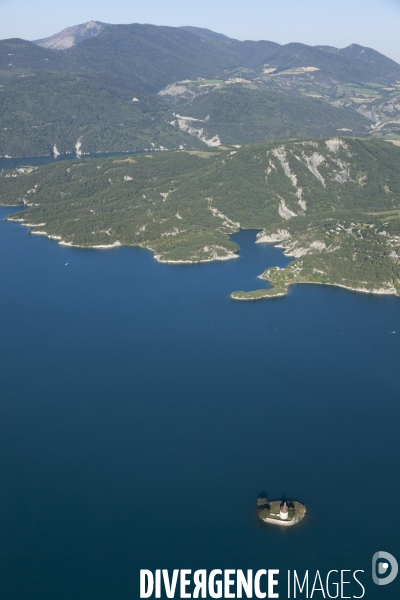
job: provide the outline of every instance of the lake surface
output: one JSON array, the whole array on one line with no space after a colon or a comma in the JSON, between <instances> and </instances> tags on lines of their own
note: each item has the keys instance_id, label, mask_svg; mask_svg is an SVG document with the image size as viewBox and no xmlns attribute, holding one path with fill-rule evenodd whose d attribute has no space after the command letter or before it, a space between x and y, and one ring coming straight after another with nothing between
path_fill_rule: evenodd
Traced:
<instances>
[{"instance_id":1,"label":"lake surface","mask_svg":"<svg viewBox=\"0 0 400 600\"><path fill-rule=\"evenodd\" d=\"M399 598L400 576L392 585L376 587L371 580L371 558L380 549L400 558L399 513L400 483L399 416L400 299L358 294L341 289L304 285L292 287L287 298L252 302L234 302L229 297L231 290L252 289L261 283L255 279L266 267L288 263L279 249L254 243L256 232L244 231L232 237L242 247L240 258L226 262L175 266L158 264L150 251L128 248L100 251L63 247L51 240L27 234L26 228L2 220L12 209L0 208L1 333L0 466L0 566L1 598L7 600L122 600L139 598L139 569L282 569L280 597L285 598L286 570L366 570L361 579L371 600ZM294 498L307 504L307 516L299 526L286 530L261 524L256 518L255 501L262 491L271 499Z\"/></svg>"}]
</instances>

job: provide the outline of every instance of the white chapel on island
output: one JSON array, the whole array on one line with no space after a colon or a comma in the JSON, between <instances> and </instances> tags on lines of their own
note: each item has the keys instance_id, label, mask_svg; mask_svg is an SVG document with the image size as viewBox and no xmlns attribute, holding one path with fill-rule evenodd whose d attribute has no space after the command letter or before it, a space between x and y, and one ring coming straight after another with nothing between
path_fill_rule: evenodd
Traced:
<instances>
[{"instance_id":1,"label":"white chapel on island","mask_svg":"<svg viewBox=\"0 0 400 600\"><path fill-rule=\"evenodd\" d=\"M284 502L284 504L280 507L280 511L279 515L281 520L287 520L288 518L288 507L286 502Z\"/></svg>"}]
</instances>

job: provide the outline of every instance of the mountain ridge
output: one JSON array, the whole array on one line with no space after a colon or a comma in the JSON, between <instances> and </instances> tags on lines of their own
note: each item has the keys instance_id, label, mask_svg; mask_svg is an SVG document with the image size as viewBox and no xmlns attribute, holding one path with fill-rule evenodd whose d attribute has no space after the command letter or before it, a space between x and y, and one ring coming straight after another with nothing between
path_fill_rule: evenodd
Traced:
<instances>
[{"instance_id":1,"label":"mountain ridge","mask_svg":"<svg viewBox=\"0 0 400 600\"><path fill-rule=\"evenodd\" d=\"M355 135L366 136L400 132L400 65L372 50L353 45L342 51L293 43L284 46L268 41L238 41L207 30L187 27L179 28L139 24L103 26L100 31L78 25L86 38L68 48L58 50L17 39L0 41L0 109L2 116L0 135L0 155L19 156L71 152L78 147L80 152L132 151L148 149L197 148L215 144L245 144L276 138L333 135L340 131L352 131ZM227 113L220 117L222 107Z\"/></svg>"},{"instance_id":2,"label":"mountain ridge","mask_svg":"<svg viewBox=\"0 0 400 600\"><path fill-rule=\"evenodd\" d=\"M400 68L400 64L372 48L353 43L346 47L342 48L331 46L318 45L312 46L298 42L293 42L286 44L281 44L268 40L239 40L211 30L206 28L201 28L193 26L181 26L176 28L172 27L170 29L180 29L202 38L205 39L224 43L246 45L267 45L271 48L280 49L284 49L293 46L300 48L315 49L332 54L336 54L351 57L365 53L364 60L368 55L370 58L370 62L373 62L372 55L375 58L384 58ZM115 25L92 20L85 23L68 27L57 33L45 38L37 40L33 40L33 43L47 48L61 50L68 49L82 42L89 38L98 35L105 27L118 27L126 25L124 24ZM161 26L143 25L144 27L163 27ZM137 23L127 25L142 25ZM65 38L65 44L61 41Z\"/></svg>"}]
</instances>

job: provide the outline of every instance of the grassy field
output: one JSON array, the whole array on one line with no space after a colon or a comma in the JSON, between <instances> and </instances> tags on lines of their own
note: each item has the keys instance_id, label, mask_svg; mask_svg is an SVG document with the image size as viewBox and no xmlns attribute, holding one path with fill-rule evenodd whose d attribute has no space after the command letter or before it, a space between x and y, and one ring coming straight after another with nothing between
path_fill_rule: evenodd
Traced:
<instances>
[{"instance_id":1,"label":"grassy field","mask_svg":"<svg viewBox=\"0 0 400 600\"><path fill-rule=\"evenodd\" d=\"M197 156L201 158L207 159L212 158L215 153L216 152L212 153L208 151L194 150L184 150L181 152L185 152L191 155Z\"/></svg>"}]
</instances>

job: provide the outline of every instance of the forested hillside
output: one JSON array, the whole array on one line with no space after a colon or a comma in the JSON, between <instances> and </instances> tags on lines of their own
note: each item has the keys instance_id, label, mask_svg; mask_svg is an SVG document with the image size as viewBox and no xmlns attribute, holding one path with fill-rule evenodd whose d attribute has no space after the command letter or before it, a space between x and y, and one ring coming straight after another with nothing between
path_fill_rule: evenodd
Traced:
<instances>
[{"instance_id":1,"label":"forested hillside","mask_svg":"<svg viewBox=\"0 0 400 600\"><path fill-rule=\"evenodd\" d=\"M253 89L234 84L221 88L217 88L207 94L197 96L181 110L180 106L176 108L176 115L173 125L183 131L191 131L193 136L197 135L201 138L208 140L218 139L222 144L249 144L260 141L298 137L323 137L335 134L340 129L350 130L360 135L366 135L367 119L351 110L334 107L320 100L294 96L273 91Z\"/></svg>"},{"instance_id":2,"label":"forested hillside","mask_svg":"<svg viewBox=\"0 0 400 600\"><path fill-rule=\"evenodd\" d=\"M354 46L342 50L296 44L280 45L270 41L242 42L205 30L134 24L104 26L97 35L86 37L90 23L73 29L80 43L64 50L41 47L34 43L21 40L0 40L0 156L24 156L68 152L136 151L145 149L200 148L209 145L240 144L287 137L335 135L338 130L350 130L357 136L400 134L400 65L372 50ZM190 122L194 118L205 122Z\"/></svg>"},{"instance_id":3,"label":"forested hillside","mask_svg":"<svg viewBox=\"0 0 400 600\"><path fill-rule=\"evenodd\" d=\"M231 258L239 248L229 240L230 234L241 228L261 229L259 241L281 242L295 261L285 270L273 270L265 275L281 293L288 282L305 281L337 284L365 289L382 289L391 293L400 292L400 148L386 142L375 140L364 141L341 138L265 143L236 149L197 151L177 151L123 158L64 162L57 165L6 171L0 174L0 200L2 204L27 205L27 211L10 218L23 221L37 233L43 232L65 243L87 247L118 244L135 245L152 249L161 261L197 261Z\"/></svg>"}]
</instances>

